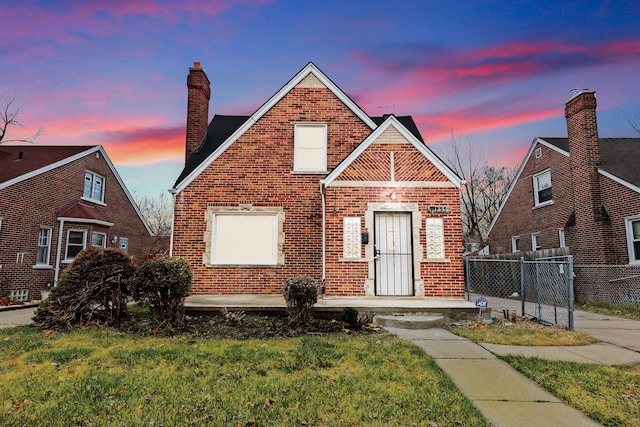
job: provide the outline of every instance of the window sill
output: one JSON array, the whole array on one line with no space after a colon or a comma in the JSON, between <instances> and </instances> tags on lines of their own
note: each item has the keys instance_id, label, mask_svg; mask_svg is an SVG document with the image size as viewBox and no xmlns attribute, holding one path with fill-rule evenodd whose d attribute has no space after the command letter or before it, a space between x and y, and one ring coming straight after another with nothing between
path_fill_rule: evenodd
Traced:
<instances>
[{"instance_id":1,"label":"window sill","mask_svg":"<svg viewBox=\"0 0 640 427\"><path fill-rule=\"evenodd\" d=\"M106 203L105 203L101 201L88 198L84 197L82 197L81 200L97 204L103 206L107 206Z\"/></svg>"},{"instance_id":2,"label":"window sill","mask_svg":"<svg viewBox=\"0 0 640 427\"><path fill-rule=\"evenodd\" d=\"M52 265L44 264L37 264L33 266L33 269L39 270L43 270L52 269L53 267Z\"/></svg>"},{"instance_id":3,"label":"window sill","mask_svg":"<svg viewBox=\"0 0 640 427\"><path fill-rule=\"evenodd\" d=\"M340 262L367 262L369 261L365 258L360 257L358 258L343 258L341 257L337 260Z\"/></svg>"},{"instance_id":4,"label":"window sill","mask_svg":"<svg viewBox=\"0 0 640 427\"><path fill-rule=\"evenodd\" d=\"M446 258L428 258L424 260L421 262L436 263L450 263L451 261L450 259Z\"/></svg>"},{"instance_id":5,"label":"window sill","mask_svg":"<svg viewBox=\"0 0 640 427\"><path fill-rule=\"evenodd\" d=\"M328 171L300 171L294 170L290 172L290 173L294 175L305 175L303 174L310 175L324 175L328 174Z\"/></svg>"},{"instance_id":6,"label":"window sill","mask_svg":"<svg viewBox=\"0 0 640 427\"><path fill-rule=\"evenodd\" d=\"M534 206L532 209L533 210L540 208L541 208L552 205L554 204L553 200L545 202L544 202Z\"/></svg>"}]
</instances>

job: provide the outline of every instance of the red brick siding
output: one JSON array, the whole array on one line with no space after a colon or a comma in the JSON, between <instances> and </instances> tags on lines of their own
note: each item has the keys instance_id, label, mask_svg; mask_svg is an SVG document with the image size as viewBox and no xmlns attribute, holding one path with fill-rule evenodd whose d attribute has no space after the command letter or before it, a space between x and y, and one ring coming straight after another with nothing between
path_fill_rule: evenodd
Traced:
<instances>
[{"instance_id":1,"label":"red brick siding","mask_svg":"<svg viewBox=\"0 0 640 427\"><path fill-rule=\"evenodd\" d=\"M95 205L97 209L109 222L113 222L114 226L109 228L92 224L65 223L61 248L61 259L65 254L67 232L70 228L88 230L86 245L90 245L91 233L95 231L107 233L107 246L117 246L117 242L113 245L110 240L115 236L129 237L129 253L138 262L143 261L148 253L150 237L107 164L103 157L97 158L93 153L76 161L0 190L0 216L3 220L0 232L0 296L7 296L12 289L29 289L30 299L40 299L39 292L47 287L47 283L53 283L54 269L33 269L36 261L38 235L40 227L48 227L52 228L51 239L50 264L54 268L58 241L59 228L58 213L62 208L82 197L85 171L89 170L105 177L105 206L82 201L88 205ZM17 252L26 252L23 264L16 264ZM61 263L61 269L67 265Z\"/></svg>"},{"instance_id":2,"label":"red brick siding","mask_svg":"<svg viewBox=\"0 0 640 427\"><path fill-rule=\"evenodd\" d=\"M321 199L319 182L323 175L293 173L294 147L294 124L306 122L322 122L328 125L327 165L331 170L358 145L370 133L370 129L327 88L294 88L178 195L175 211L173 254L187 259L194 269L193 294L210 293L232 294L237 293L279 293L282 283L289 277L304 274L320 279L322 275ZM255 267L206 267L202 262L205 245L203 238L206 226L204 214L209 203L236 205L249 202L256 206L283 206L285 215L284 230L284 265Z\"/></svg>"},{"instance_id":3,"label":"red brick siding","mask_svg":"<svg viewBox=\"0 0 640 427\"><path fill-rule=\"evenodd\" d=\"M540 158L535 158L535 150L529 158L522 172L492 229L489 238L491 253L498 253L511 252L511 236L520 236L521 251L530 251L532 246L531 233L536 232L540 233L542 249L555 248L559 247L559 240L558 229L564 226L568 246L571 246L571 230L565 226L574 210L572 184L569 166L569 158L555 150L538 143L534 149L540 148L542 154ZM551 173L553 204L535 208L533 175L548 169Z\"/></svg>"},{"instance_id":4,"label":"red brick siding","mask_svg":"<svg viewBox=\"0 0 640 427\"><path fill-rule=\"evenodd\" d=\"M611 218L611 240L613 244L610 247L607 256L611 264L625 264L629 263L628 249L625 222L625 218L640 215L640 193L626 187L607 177L601 176L600 183L605 207ZM597 245L591 249L595 251L602 250L601 246Z\"/></svg>"}]
</instances>

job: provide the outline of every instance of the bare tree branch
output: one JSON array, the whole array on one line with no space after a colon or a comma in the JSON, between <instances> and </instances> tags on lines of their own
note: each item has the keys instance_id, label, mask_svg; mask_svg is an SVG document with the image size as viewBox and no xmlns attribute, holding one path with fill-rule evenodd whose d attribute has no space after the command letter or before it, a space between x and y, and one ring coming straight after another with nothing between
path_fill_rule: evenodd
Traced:
<instances>
[{"instance_id":1,"label":"bare tree branch","mask_svg":"<svg viewBox=\"0 0 640 427\"><path fill-rule=\"evenodd\" d=\"M39 129L34 135L29 138L25 139L16 138L12 139L6 139L8 130L11 127L22 128L23 124L20 120L20 116L22 115L24 104L17 105L15 96L4 93L0 95L0 144L4 142L23 142L34 143L37 138L42 134L43 130Z\"/></svg>"},{"instance_id":2,"label":"bare tree branch","mask_svg":"<svg viewBox=\"0 0 640 427\"><path fill-rule=\"evenodd\" d=\"M482 249L488 244L487 237L489 227L496 215L508 191L515 176L516 168L498 167L488 165L481 155L475 153L471 142L467 137L464 145L459 142L460 136L451 131L451 150L447 156L447 162L456 173L465 179L466 183L462 190L461 205L463 235L466 253Z\"/></svg>"},{"instance_id":3,"label":"bare tree branch","mask_svg":"<svg viewBox=\"0 0 640 427\"><path fill-rule=\"evenodd\" d=\"M169 236L171 232L172 220L172 202L166 193L163 192L156 196L142 195L134 192L134 199L144 217L149 225L152 232L157 236Z\"/></svg>"}]
</instances>

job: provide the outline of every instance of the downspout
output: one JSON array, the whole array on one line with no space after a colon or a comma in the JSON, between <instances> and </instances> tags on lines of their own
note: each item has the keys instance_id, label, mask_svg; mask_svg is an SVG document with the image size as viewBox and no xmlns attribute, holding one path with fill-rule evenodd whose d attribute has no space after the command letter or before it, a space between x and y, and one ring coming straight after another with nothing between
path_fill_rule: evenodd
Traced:
<instances>
[{"instance_id":1,"label":"downspout","mask_svg":"<svg viewBox=\"0 0 640 427\"><path fill-rule=\"evenodd\" d=\"M64 219L59 218L60 223L59 228L59 233L56 254L56 259L54 275L54 287L56 287L58 282L60 266L61 247L64 225Z\"/></svg>"},{"instance_id":2,"label":"downspout","mask_svg":"<svg viewBox=\"0 0 640 427\"><path fill-rule=\"evenodd\" d=\"M172 206L172 215L171 230L170 241L169 256L172 257L173 255L173 241L174 235L175 213L175 208L177 191L173 188L168 190L172 196L173 203Z\"/></svg>"},{"instance_id":3,"label":"downspout","mask_svg":"<svg viewBox=\"0 0 640 427\"><path fill-rule=\"evenodd\" d=\"M321 180L320 185L320 189L322 201L322 285L325 286L326 274L326 196L324 184ZM326 287L325 290L326 293Z\"/></svg>"}]
</instances>

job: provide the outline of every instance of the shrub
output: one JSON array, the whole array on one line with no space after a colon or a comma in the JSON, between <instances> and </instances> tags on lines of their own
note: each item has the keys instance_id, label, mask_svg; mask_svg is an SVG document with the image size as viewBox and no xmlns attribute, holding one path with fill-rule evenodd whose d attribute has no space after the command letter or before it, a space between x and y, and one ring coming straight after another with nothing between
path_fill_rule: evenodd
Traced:
<instances>
[{"instance_id":1,"label":"shrub","mask_svg":"<svg viewBox=\"0 0 640 427\"><path fill-rule=\"evenodd\" d=\"M128 286L135 272L135 268L129 256L119 249L90 247L84 250L77 255L75 259L63 272L56 287L52 289L49 298L42 302L33 319L36 327L40 329L67 330L86 324L87 322L104 323L110 326L119 324L121 320L128 317L126 302L129 291Z\"/></svg>"},{"instance_id":2,"label":"shrub","mask_svg":"<svg viewBox=\"0 0 640 427\"><path fill-rule=\"evenodd\" d=\"M289 318L289 324L295 326L304 326L310 323L312 316L312 309L317 301L319 287L313 278L306 276L298 276L286 280L283 286L283 293L287 306Z\"/></svg>"},{"instance_id":3,"label":"shrub","mask_svg":"<svg viewBox=\"0 0 640 427\"><path fill-rule=\"evenodd\" d=\"M365 312L361 314L354 308L350 307L345 307L342 311L342 320L348 325L350 329L358 330L372 323L375 316L375 313Z\"/></svg>"},{"instance_id":4,"label":"shrub","mask_svg":"<svg viewBox=\"0 0 640 427\"><path fill-rule=\"evenodd\" d=\"M147 260L137 271L132 284L132 296L138 302L149 304L151 313L156 318L171 325L182 323L184 316L184 298L188 296L191 288L192 272L188 262L182 259L166 257L162 258Z\"/></svg>"}]
</instances>

